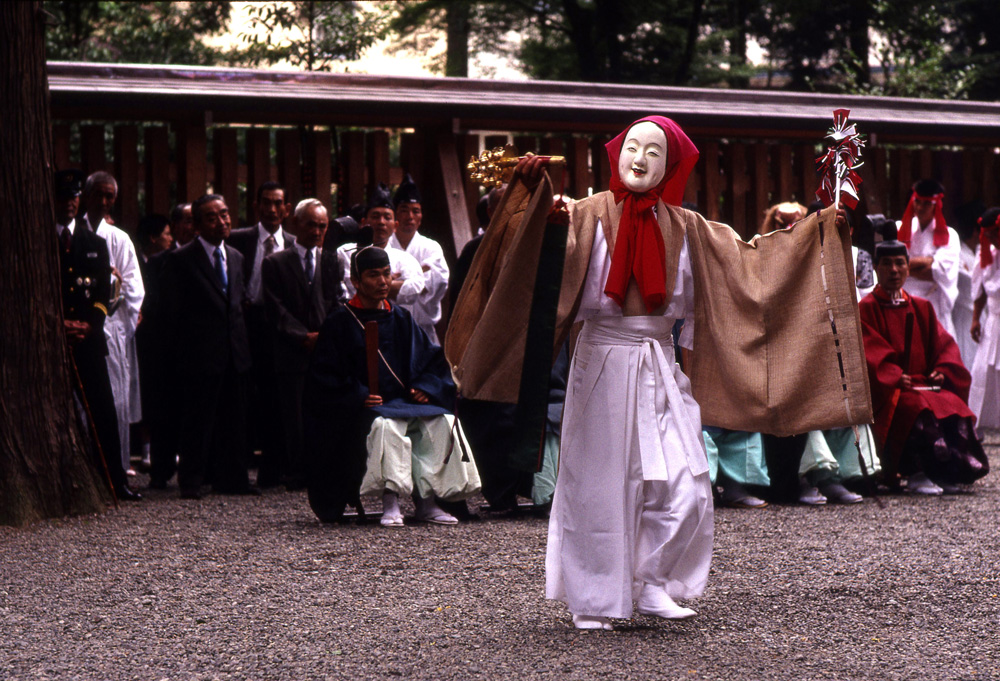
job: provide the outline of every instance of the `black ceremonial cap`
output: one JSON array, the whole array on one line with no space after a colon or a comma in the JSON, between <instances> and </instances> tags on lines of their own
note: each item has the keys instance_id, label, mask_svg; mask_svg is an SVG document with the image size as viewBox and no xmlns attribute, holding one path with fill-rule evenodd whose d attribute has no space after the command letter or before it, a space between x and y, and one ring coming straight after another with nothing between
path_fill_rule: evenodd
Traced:
<instances>
[{"instance_id":1,"label":"black ceremonial cap","mask_svg":"<svg viewBox=\"0 0 1000 681\"><path fill-rule=\"evenodd\" d=\"M76 169L58 170L54 176L54 188L56 198L63 199L79 196L82 192L82 188L85 177L82 171Z\"/></svg>"},{"instance_id":2,"label":"black ceremonial cap","mask_svg":"<svg viewBox=\"0 0 1000 681\"><path fill-rule=\"evenodd\" d=\"M422 202L421 196L418 188L409 173L407 173L404 180L398 187L393 199L393 205L394 209L403 203L416 203L418 204Z\"/></svg>"},{"instance_id":3,"label":"black ceremonial cap","mask_svg":"<svg viewBox=\"0 0 1000 681\"><path fill-rule=\"evenodd\" d=\"M379 269L391 266L389 256L385 250L376 246L368 246L359 249L352 255L351 268L351 276L356 279L360 279L360 274L371 269Z\"/></svg>"},{"instance_id":4,"label":"black ceremonial cap","mask_svg":"<svg viewBox=\"0 0 1000 681\"><path fill-rule=\"evenodd\" d=\"M875 247L875 264L877 265L882 257L889 257L901 255L908 257L908 251L905 243L895 240L878 242Z\"/></svg>"},{"instance_id":5,"label":"black ceremonial cap","mask_svg":"<svg viewBox=\"0 0 1000 681\"><path fill-rule=\"evenodd\" d=\"M369 201L366 209L366 213L375 208L385 208L394 209L390 191L388 187L385 183L380 182L373 190L369 198Z\"/></svg>"}]
</instances>

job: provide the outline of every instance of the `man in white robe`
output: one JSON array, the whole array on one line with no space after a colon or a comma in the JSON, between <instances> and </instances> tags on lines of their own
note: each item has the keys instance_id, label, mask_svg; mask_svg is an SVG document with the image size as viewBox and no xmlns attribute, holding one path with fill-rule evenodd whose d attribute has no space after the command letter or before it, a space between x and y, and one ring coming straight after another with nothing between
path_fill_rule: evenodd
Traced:
<instances>
[{"instance_id":1,"label":"man in white robe","mask_svg":"<svg viewBox=\"0 0 1000 681\"><path fill-rule=\"evenodd\" d=\"M362 226L370 229L372 243L360 245L374 245L384 249L388 255L393 278L388 296L389 300L407 309L412 314L426 285L426 278L419 263L414 257L388 243L396 227L395 214L392 207L390 192L384 183L380 183L372 193ZM345 243L336 250L341 267L346 294L345 299L351 299L356 294L356 290L350 280L351 272L350 266L351 256L358 248L359 243Z\"/></svg>"},{"instance_id":2,"label":"man in white robe","mask_svg":"<svg viewBox=\"0 0 1000 681\"><path fill-rule=\"evenodd\" d=\"M964 239L961 244L960 261L958 285L958 294L952 314L952 318L955 329L955 339L959 347L963 362L970 371L974 364L978 345L972 337L970 332L974 305L972 282L979 264L976 250Z\"/></svg>"},{"instance_id":3,"label":"man in white robe","mask_svg":"<svg viewBox=\"0 0 1000 681\"><path fill-rule=\"evenodd\" d=\"M898 240L906 244L910 255L910 275L904 287L907 292L930 301L941 324L950 335L955 336L952 312L958 295L961 243L957 232L946 225L942 210L945 188L935 180L923 179L913 185L913 191L898 230Z\"/></svg>"},{"instance_id":4,"label":"man in white robe","mask_svg":"<svg viewBox=\"0 0 1000 681\"><path fill-rule=\"evenodd\" d=\"M130 470L130 425L142 420L139 385L138 363L135 334L145 293L137 254L131 239L127 233L107 221L117 197L117 181L108 173L101 171L88 176L84 191L85 219L90 228L107 242L114 275L120 283L120 294L104 325L108 348L107 364L117 413L121 447L120 457L125 471Z\"/></svg>"},{"instance_id":5,"label":"man in white robe","mask_svg":"<svg viewBox=\"0 0 1000 681\"><path fill-rule=\"evenodd\" d=\"M408 173L403 183L398 187L393 199L396 222L396 227L388 242L389 246L402 250L413 256L420 264L426 280L424 290L420 293L416 302L409 309L415 321L435 344L440 344L435 327L442 317L441 303L447 291L449 280L449 270L442 248L438 242L419 233L422 220L421 195Z\"/></svg>"},{"instance_id":6,"label":"man in white robe","mask_svg":"<svg viewBox=\"0 0 1000 681\"><path fill-rule=\"evenodd\" d=\"M975 300L971 328L971 336L979 345L973 365L969 399L969 407L977 415L977 429L1000 429L1000 208L990 208L981 218L980 256L973 277L973 296ZM986 314L985 321L979 321L985 308Z\"/></svg>"}]
</instances>

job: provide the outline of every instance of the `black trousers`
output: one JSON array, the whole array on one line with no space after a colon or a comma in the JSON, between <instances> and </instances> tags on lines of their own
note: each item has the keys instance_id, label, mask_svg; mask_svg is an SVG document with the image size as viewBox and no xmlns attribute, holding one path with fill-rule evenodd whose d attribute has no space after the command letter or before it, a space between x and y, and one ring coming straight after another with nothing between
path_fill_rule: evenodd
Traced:
<instances>
[{"instance_id":1,"label":"black trousers","mask_svg":"<svg viewBox=\"0 0 1000 681\"><path fill-rule=\"evenodd\" d=\"M299 488L304 486L305 481L303 465L304 434L303 417L303 392L305 381L305 373L278 373L277 378L279 411L281 415L281 430L284 442L283 454L279 464L281 481L290 487Z\"/></svg>"},{"instance_id":2,"label":"black trousers","mask_svg":"<svg viewBox=\"0 0 1000 681\"><path fill-rule=\"evenodd\" d=\"M99 470L103 470L106 464L113 486L117 488L124 487L126 480L126 473L122 464L121 447L116 410L105 357L96 344L81 344L73 348L73 355L96 434L99 441L101 453L95 448L93 453ZM103 451L103 463L100 459Z\"/></svg>"},{"instance_id":3,"label":"black trousers","mask_svg":"<svg viewBox=\"0 0 1000 681\"><path fill-rule=\"evenodd\" d=\"M273 486L280 483L283 473L281 465L285 449L278 402L277 378L274 366L273 341L273 329L266 319L263 306L248 306L246 310L246 323L252 361L251 380L248 415L250 419L252 446L260 449L261 453L258 482L261 486Z\"/></svg>"},{"instance_id":4,"label":"black trousers","mask_svg":"<svg viewBox=\"0 0 1000 681\"><path fill-rule=\"evenodd\" d=\"M249 452L246 434L246 393L247 377L245 373L237 373L231 364L222 375L189 375L184 378L178 389L182 412L179 442L178 484L182 492L197 492L204 483L210 483L215 491L226 493L238 493L250 487L247 469Z\"/></svg>"}]
</instances>

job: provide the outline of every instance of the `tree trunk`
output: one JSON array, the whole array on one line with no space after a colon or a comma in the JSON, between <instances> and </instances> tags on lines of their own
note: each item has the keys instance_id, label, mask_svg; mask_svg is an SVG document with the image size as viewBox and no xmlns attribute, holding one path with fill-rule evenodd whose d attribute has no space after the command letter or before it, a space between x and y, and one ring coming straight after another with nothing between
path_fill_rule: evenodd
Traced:
<instances>
[{"instance_id":1,"label":"tree trunk","mask_svg":"<svg viewBox=\"0 0 1000 681\"><path fill-rule=\"evenodd\" d=\"M49 102L44 43L45 21L40 2L0 2L0 153L0 330L0 524L21 525L43 518L103 511L107 494L87 452L87 442L76 419L71 387L71 367L62 322L57 245L52 198L53 176Z\"/></svg>"},{"instance_id":2,"label":"tree trunk","mask_svg":"<svg viewBox=\"0 0 1000 681\"><path fill-rule=\"evenodd\" d=\"M447 28L447 46L445 75L449 77L468 77L470 22L470 8L469 3L452 1L447 4L446 14Z\"/></svg>"}]
</instances>

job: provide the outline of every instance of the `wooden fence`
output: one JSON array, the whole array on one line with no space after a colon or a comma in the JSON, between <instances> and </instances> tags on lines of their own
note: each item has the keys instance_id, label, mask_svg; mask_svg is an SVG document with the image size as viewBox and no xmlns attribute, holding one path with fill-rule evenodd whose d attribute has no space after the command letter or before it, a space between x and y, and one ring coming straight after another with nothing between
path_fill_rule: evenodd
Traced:
<instances>
[{"instance_id":1,"label":"wooden fence","mask_svg":"<svg viewBox=\"0 0 1000 681\"><path fill-rule=\"evenodd\" d=\"M353 204L363 203L373 182L397 185L408 171L428 197L441 194L440 159L461 175L461 196L450 196L463 204L470 224L475 225L474 209L481 190L467 178L466 161L483 150L512 141L520 151L567 156L567 168L554 172L554 182L571 196L579 198L606 188L610 171L604 147L607 136L579 135L556 136L479 134L435 135L420 131L340 129L304 127L222 126L71 122L59 121L53 126L57 167L78 167L87 173L107 169L119 181L118 221L127 229L133 228L144 213L167 213L175 203L190 201L209 190L225 195L246 224L254 223L253 190L265 180L282 182L291 201L316 196L336 215L344 214ZM809 204L817 185L814 160L823 145L782 141L708 138L692 135L702 154L687 187L686 199L699 206L708 218L725 222L745 236L754 234L765 210L775 202L793 200ZM883 146L870 138L865 157L862 211L900 217L914 180L931 176L946 185L946 215L953 223L958 205L977 200L988 206L999 202L1000 155L995 147L933 148L910 145ZM448 225L440 225L433 204L425 212L428 231L444 241L451 256L465 243Z\"/></svg>"}]
</instances>

